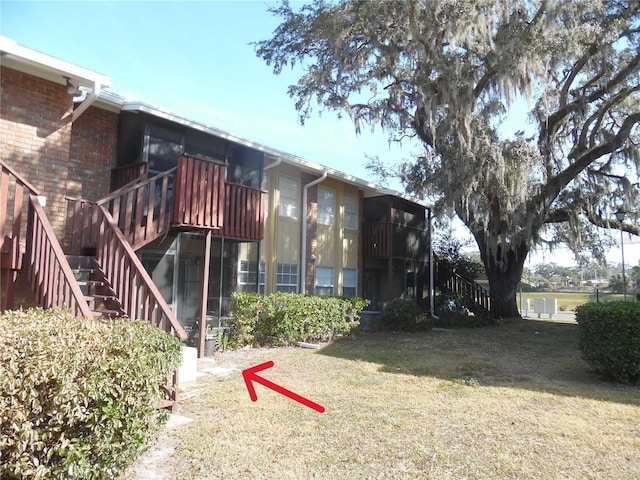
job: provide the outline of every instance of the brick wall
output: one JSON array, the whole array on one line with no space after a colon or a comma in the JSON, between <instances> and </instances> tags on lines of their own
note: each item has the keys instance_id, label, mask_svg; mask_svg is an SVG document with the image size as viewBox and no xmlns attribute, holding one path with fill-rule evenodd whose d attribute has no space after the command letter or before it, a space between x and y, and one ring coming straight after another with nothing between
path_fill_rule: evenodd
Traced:
<instances>
[{"instance_id":1,"label":"brick wall","mask_svg":"<svg viewBox=\"0 0 640 480\"><path fill-rule=\"evenodd\" d=\"M68 95L64 86L3 67L0 73L1 78L0 119L0 140L2 159L41 191L47 200L45 210L57 236L61 236L64 223L65 195L95 200L108 193L111 169L115 164L118 121L118 114L91 107L72 124L71 119L73 105L72 96Z\"/></svg>"},{"instance_id":2,"label":"brick wall","mask_svg":"<svg viewBox=\"0 0 640 480\"><path fill-rule=\"evenodd\" d=\"M0 103L0 140L2 159L37 188L48 198L45 210L56 233L62 232L64 201L66 190L71 132L72 97L67 94L64 86L6 68L1 68L0 73L1 82Z\"/></svg>"},{"instance_id":3,"label":"brick wall","mask_svg":"<svg viewBox=\"0 0 640 480\"><path fill-rule=\"evenodd\" d=\"M69 196L80 197L91 200L96 200L104 196L109 192L111 169L115 166L118 124L118 114L93 107L89 107L73 124L67 183L67 192Z\"/></svg>"}]
</instances>

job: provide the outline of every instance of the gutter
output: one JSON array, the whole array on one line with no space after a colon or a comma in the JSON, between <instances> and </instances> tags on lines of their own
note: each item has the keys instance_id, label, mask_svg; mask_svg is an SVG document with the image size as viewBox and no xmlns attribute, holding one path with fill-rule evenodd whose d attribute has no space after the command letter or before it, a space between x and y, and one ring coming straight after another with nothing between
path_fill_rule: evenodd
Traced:
<instances>
[{"instance_id":1,"label":"gutter","mask_svg":"<svg viewBox=\"0 0 640 480\"><path fill-rule=\"evenodd\" d=\"M305 294L306 278L306 265L307 243L307 220L308 208L307 204L308 194L308 189L312 186L316 185L324 181L328 177L328 173L325 169L321 177L318 178L305 185L303 189L303 212L301 225L302 231L302 242L301 265L301 269L300 290L302 294Z\"/></svg>"},{"instance_id":2,"label":"gutter","mask_svg":"<svg viewBox=\"0 0 640 480\"><path fill-rule=\"evenodd\" d=\"M91 93L87 96L87 92L85 91L79 96L73 99L74 103L81 102L79 106L74 109L72 116L72 121L74 121L82 115L99 97L102 86L100 82L96 81L95 80L93 89Z\"/></svg>"}]
</instances>

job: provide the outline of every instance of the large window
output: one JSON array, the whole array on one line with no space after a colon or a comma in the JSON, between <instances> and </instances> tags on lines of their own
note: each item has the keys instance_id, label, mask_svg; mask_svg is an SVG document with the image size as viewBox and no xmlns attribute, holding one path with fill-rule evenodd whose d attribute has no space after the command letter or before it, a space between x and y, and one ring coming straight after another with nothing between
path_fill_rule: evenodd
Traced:
<instances>
[{"instance_id":1,"label":"large window","mask_svg":"<svg viewBox=\"0 0 640 480\"><path fill-rule=\"evenodd\" d=\"M279 180L279 190L280 194L279 211L279 215L282 217L288 218L296 220L299 218L300 190L300 186L299 181L288 177L283 177L281 176Z\"/></svg>"},{"instance_id":2,"label":"large window","mask_svg":"<svg viewBox=\"0 0 640 480\"><path fill-rule=\"evenodd\" d=\"M298 278L298 266L294 264L277 264L276 286L276 290L280 292L289 292L293 293L297 292Z\"/></svg>"},{"instance_id":3,"label":"large window","mask_svg":"<svg viewBox=\"0 0 640 480\"><path fill-rule=\"evenodd\" d=\"M320 186L318 189L318 207L317 220L319 224L331 226L335 225L336 198L335 191L330 188Z\"/></svg>"},{"instance_id":4,"label":"large window","mask_svg":"<svg viewBox=\"0 0 640 480\"><path fill-rule=\"evenodd\" d=\"M176 131L155 125L150 125L148 129L148 137L147 158L150 172L156 174L171 169L177 165L177 159L179 155L183 150L181 133Z\"/></svg>"},{"instance_id":5,"label":"large window","mask_svg":"<svg viewBox=\"0 0 640 480\"><path fill-rule=\"evenodd\" d=\"M343 271L343 296L352 297L356 296L356 288L357 284L356 279L356 269L346 269L346 267Z\"/></svg>"},{"instance_id":6,"label":"large window","mask_svg":"<svg viewBox=\"0 0 640 480\"><path fill-rule=\"evenodd\" d=\"M329 267L316 267L315 278L315 295L324 295L326 296L334 294L333 268Z\"/></svg>"},{"instance_id":7,"label":"large window","mask_svg":"<svg viewBox=\"0 0 640 480\"><path fill-rule=\"evenodd\" d=\"M254 261L241 260L239 264L238 279L239 291L244 292L255 292L256 280L258 284L258 293L265 295L266 283L265 262L260 262L258 272L258 263Z\"/></svg>"},{"instance_id":8,"label":"large window","mask_svg":"<svg viewBox=\"0 0 640 480\"><path fill-rule=\"evenodd\" d=\"M356 196L349 194L344 194L344 228L353 230L357 230L358 226L358 200Z\"/></svg>"}]
</instances>

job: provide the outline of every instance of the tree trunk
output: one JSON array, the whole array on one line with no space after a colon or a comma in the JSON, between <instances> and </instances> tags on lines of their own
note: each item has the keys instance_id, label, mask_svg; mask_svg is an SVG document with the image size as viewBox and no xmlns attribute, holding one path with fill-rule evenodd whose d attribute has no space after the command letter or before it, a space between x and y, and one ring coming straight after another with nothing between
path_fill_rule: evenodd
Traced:
<instances>
[{"instance_id":1,"label":"tree trunk","mask_svg":"<svg viewBox=\"0 0 640 480\"><path fill-rule=\"evenodd\" d=\"M509 249L504 253L499 250L505 247L491 238L491 232L473 232L478 245L489 283L490 294L497 302L501 317L520 317L516 301L516 296L522 276L524 265L529 249L524 241L517 245L505 245ZM497 245L497 251L489 251L486 244Z\"/></svg>"}]
</instances>

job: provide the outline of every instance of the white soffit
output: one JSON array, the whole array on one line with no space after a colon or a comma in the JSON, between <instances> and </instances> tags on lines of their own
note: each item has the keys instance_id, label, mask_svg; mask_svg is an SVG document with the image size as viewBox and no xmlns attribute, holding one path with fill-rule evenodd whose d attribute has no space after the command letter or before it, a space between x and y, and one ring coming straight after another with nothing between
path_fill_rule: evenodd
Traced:
<instances>
[{"instance_id":1,"label":"white soffit","mask_svg":"<svg viewBox=\"0 0 640 480\"><path fill-rule=\"evenodd\" d=\"M91 88L98 82L102 88L111 87L112 79L106 76L36 51L19 45L14 41L8 38L0 36L0 65L62 85L67 85L64 77L68 77L75 86L83 86Z\"/></svg>"}]
</instances>

